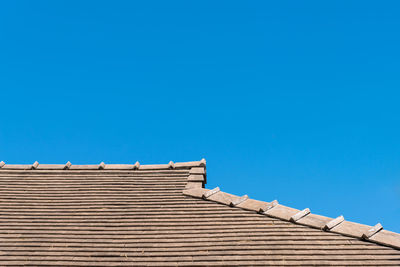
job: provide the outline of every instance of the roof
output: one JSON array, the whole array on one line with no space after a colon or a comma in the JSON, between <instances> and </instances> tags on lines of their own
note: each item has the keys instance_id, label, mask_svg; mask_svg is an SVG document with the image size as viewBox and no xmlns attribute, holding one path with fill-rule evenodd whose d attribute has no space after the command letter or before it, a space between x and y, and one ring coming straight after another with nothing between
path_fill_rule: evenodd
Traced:
<instances>
[{"instance_id":1,"label":"roof","mask_svg":"<svg viewBox=\"0 0 400 267\"><path fill-rule=\"evenodd\" d=\"M275 201L265 202L221 192L218 188L209 190L204 188L206 181L206 163L201 161L155 165L121 164L74 165L70 163L57 165L40 164L36 162L30 165L12 165L0 163L0 266L172 266L258 266L329 265L352 266L400 266L400 235L383 229L379 225L373 227L346 221L341 218L329 218L311 213L308 209L299 210L281 205Z\"/></svg>"}]
</instances>

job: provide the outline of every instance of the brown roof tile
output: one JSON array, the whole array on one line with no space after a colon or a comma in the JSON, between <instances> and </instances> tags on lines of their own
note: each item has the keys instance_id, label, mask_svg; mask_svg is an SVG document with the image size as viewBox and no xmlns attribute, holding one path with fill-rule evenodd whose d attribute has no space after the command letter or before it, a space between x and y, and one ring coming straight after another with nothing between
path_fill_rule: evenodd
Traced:
<instances>
[{"instance_id":1,"label":"brown roof tile","mask_svg":"<svg viewBox=\"0 0 400 267\"><path fill-rule=\"evenodd\" d=\"M0 163L0 266L206 266L289 266L312 265L369 266L400 266L400 235L384 230L379 226L373 227L345 221L329 223L334 219L284 206L276 202L265 202L226 193L216 189L211 190L203 188L206 181L205 160L195 162L173 163L154 165L126 164L112 164L78 165L68 164L52 165L35 163L31 165L12 165Z\"/></svg>"}]
</instances>

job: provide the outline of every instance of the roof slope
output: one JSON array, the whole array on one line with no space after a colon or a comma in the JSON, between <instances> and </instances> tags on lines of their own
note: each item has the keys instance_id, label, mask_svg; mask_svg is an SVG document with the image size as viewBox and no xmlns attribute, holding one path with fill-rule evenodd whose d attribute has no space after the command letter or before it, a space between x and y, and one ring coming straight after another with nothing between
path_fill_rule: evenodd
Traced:
<instances>
[{"instance_id":1,"label":"roof slope","mask_svg":"<svg viewBox=\"0 0 400 267\"><path fill-rule=\"evenodd\" d=\"M258 214L255 210L268 203L238 197L201 188L205 182L205 161L159 165L107 165L103 163L99 165L43 165L36 163L32 165L0 165L0 266L61 266L192 266L217 265L234 266L297 265L400 266L400 250L351 237L298 224L279 218L279 212L274 214ZM286 209L276 205L278 211ZM381 235L384 229L373 236Z\"/></svg>"}]
</instances>

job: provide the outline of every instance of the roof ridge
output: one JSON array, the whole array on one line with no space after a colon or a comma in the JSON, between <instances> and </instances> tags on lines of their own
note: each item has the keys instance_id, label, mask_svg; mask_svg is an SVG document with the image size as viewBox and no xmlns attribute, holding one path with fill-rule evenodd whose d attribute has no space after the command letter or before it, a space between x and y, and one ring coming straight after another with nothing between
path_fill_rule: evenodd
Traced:
<instances>
[{"instance_id":1,"label":"roof ridge","mask_svg":"<svg viewBox=\"0 0 400 267\"><path fill-rule=\"evenodd\" d=\"M7 164L3 161L0 162L0 170L149 170L186 169L190 169L194 167L202 167L205 169L207 160L203 159L199 161L179 162L175 162L171 161L167 164L149 164L141 165L138 160L135 164L105 164L103 161L99 164L80 165L72 164L69 161L65 164L39 164L38 160L31 164Z\"/></svg>"},{"instance_id":2,"label":"roof ridge","mask_svg":"<svg viewBox=\"0 0 400 267\"><path fill-rule=\"evenodd\" d=\"M229 206L239 208L245 210L257 212L257 213L289 222L306 226L328 232L336 233L346 236L357 238L364 241L368 241L398 249L400 249L400 234L385 230L380 223L374 226L370 226L349 221L346 221L342 215L336 218L331 218L311 213L309 208L300 210L279 204L276 200L268 202L251 199L246 196L239 196L220 191L219 187L212 189L207 189L197 184L196 186L188 187L183 191L183 194L189 196L215 202Z\"/></svg>"}]
</instances>

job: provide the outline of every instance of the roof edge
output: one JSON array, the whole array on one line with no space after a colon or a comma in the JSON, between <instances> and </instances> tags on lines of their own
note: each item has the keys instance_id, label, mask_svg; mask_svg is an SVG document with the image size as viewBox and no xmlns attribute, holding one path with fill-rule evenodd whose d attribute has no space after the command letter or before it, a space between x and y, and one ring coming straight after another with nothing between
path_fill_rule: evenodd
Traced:
<instances>
[{"instance_id":1,"label":"roof edge","mask_svg":"<svg viewBox=\"0 0 400 267\"><path fill-rule=\"evenodd\" d=\"M199 161L181 162L175 162L171 161L167 164L151 164L141 165L138 161L134 164L106 164L102 161L100 164L84 165L79 165L71 164L69 161L65 164L40 164L36 161L32 164L7 164L3 161L0 162L0 170L157 170L180 169L190 169L194 167L199 167L206 168L206 161L207 160L203 159Z\"/></svg>"},{"instance_id":2,"label":"roof edge","mask_svg":"<svg viewBox=\"0 0 400 267\"><path fill-rule=\"evenodd\" d=\"M189 174L185 188L185 189L196 188L203 188L207 181L207 177L205 160L203 159L204 160L204 164L200 166L195 166L190 168L189 173Z\"/></svg>"},{"instance_id":3,"label":"roof edge","mask_svg":"<svg viewBox=\"0 0 400 267\"><path fill-rule=\"evenodd\" d=\"M241 196L238 196L220 191L219 187L212 189L207 189L197 186L183 190L184 195L215 202L229 206L239 208L244 210L253 211L259 214L275 218L297 224L306 226L328 232L335 233L359 239L363 241L367 241L391 247L396 249L400 249L400 234L390 231L384 230L380 223L374 226L370 226L344 220L343 215L336 218L331 218L311 213L309 209L300 210L279 204L276 200L269 202L256 200Z\"/></svg>"}]
</instances>

